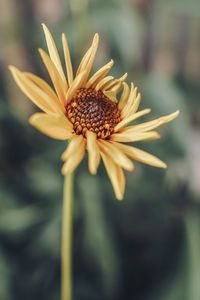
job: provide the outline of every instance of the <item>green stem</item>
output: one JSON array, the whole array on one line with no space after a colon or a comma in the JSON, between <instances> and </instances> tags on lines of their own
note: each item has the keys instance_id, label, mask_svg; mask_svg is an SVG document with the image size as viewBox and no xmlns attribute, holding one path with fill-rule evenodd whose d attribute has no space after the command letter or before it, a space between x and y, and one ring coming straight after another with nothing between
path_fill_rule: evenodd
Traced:
<instances>
[{"instance_id":1,"label":"green stem","mask_svg":"<svg viewBox=\"0 0 200 300\"><path fill-rule=\"evenodd\" d=\"M72 263L71 265L72 259L72 238L73 216L73 178L74 178L73 174L69 174L69 175L65 177L64 182L63 202L62 225L62 233L61 256L61 300L71 300L72 298Z\"/></svg>"}]
</instances>

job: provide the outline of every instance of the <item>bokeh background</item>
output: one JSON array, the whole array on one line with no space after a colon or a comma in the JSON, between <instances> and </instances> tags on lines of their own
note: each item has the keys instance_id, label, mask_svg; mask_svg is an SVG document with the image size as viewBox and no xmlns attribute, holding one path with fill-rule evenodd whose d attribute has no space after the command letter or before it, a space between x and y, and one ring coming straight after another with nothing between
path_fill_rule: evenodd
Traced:
<instances>
[{"instance_id":1,"label":"bokeh background","mask_svg":"<svg viewBox=\"0 0 200 300\"><path fill-rule=\"evenodd\" d=\"M49 80L38 55L37 48L42 47L46 49L41 23L45 22L52 32L61 51L60 34L65 31L69 39L73 62L76 67L83 53L89 45L95 32L99 32L101 41L95 64L96 68L112 58L116 61L112 73L117 76L127 71L129 75L129 82L133 80L139 87L142 92L142 106L153 108L152 118L181 109L181 114L178 119L160 130L163 137L160 141L139 143L140 147L157 155L168 163L167 171L136 164L136 172L127 174L127 186L124 202L117 202L102 165L97 176L93 177L87 172L87 158L81 165L76 174L74 214L73 288L74 286L74 300L200 300L200 98L200 1L195 0L27 0L0 0L0 300L54 300L58 300L60 293L60 235L63 179L60 173L61 164L60 156L66 144L52 140L33 129L27 122L28 117L37 110L18 89L7 68L10 63L23 70L32 71Z\"/></svg>"}]
</instances>

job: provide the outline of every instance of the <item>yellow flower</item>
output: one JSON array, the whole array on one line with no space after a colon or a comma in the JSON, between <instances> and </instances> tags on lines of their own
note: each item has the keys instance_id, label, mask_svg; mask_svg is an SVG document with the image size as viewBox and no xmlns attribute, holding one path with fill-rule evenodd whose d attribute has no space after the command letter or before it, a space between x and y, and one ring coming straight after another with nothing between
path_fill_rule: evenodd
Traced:
<instances>
[{"instance_id":1,"label":"yellow flower","mask_svg":"<svg viewBox=\"0 0 200 300\"><path fill-rule=\"evenodd\" d=\"M141 97L133 83L129 86L125 81L128 74L124 74L121 78L115 79L111 76L107 76L113 64L113 60L110 61L90 77L90 73L92 68L98 46L99 40L98 34L95 35L91 46L82 59L75 74L73 71L66 35L62 34L62 42L64 53L67 77L66 78L56 46L51 34L45 25L43 26L48 49L48 55L44 50L39 49L40 54L50 76L54 89L53 89L42 79L34 74L20 71L11 65L10 68L16 82L21 89L43 112L33 114L30 118L31 125L50 137L61 140L70 140L69 145L62 155L64 163L61 174L66 175L74 171L82 160L87 149L88 155L88 166L91 173L96 174L101 159L101 157L115 192L116 198L120 200L123 198L125 186L125 178L123 170L131 171L135 168L132 159L155 167L166 168L166 164L156 157L144 151L123 143L136 142L146 140L154 140L161 137L154 129L161 125L170 122L178 116L179 111L163 117L136 125L128 124L149 113L150 109L137 110L140 104ZM121 96L117 100L117 94L122 91Z\"/></svg>"}]
</instances>

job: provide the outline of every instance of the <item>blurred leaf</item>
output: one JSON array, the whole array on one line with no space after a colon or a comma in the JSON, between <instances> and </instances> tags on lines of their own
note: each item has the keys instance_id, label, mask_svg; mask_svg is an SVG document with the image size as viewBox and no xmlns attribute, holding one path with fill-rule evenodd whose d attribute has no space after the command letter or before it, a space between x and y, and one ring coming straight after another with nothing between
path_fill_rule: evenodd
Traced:
<instances>
[{"instance_id":1,"label":"blurred leaf","mask_svg":"<svg viewBox=\"0 0 200 300\"><path fill-rule=\"evenodd\" d=\"M185 99L184 95L179 88L175 85L173 81L164 74L160 73L152 73L146 78L143 91L144 99L143 104L145 107L149 107L153 109L152 115L156 116L165 115L173 112L179 109L180 110L180 114L177 119L170 124L166 126L164 131L168 130L174 141L182 150L186 150L187 142L187 137L189 136L191 128L189 122L189 115L185 103ZM159 130L162 131L162 128Z\"/></svg>"},{"instance_id":2,"label":"blurred leaf","mask_svg":"<svg viewBox=\"0 0 200 300\"><path fill-rule=\"evenodd\" d=\"M3 256L3 250L2 252L0 247L0 273L1 277L0 284L0 299L5 300L9 300L11 296L11 283L10 279L11 271L11 267L6 258L4 254Z\"/></svg>"},{"instance_id":3,"label":"blurred leaf","mask_svg":"<svg viewBox=\"0 0 200 300\"><path fill-rule=\"evenodd\" d=\"M20 208L18 207L10 209L7 211L1 211L0 214L0 232L6 234L15 234L20 233L24 230L28 230L32 226L37 224L41 219L41 214L37 208L32 206L31 206Z\"/></svg>"},{"instance_id":4,"label":"blurred leaf","mask_svg":"<svg viewBox=\"0 0 200 300\"><path fill-rule=\"evenodd\" d=\"M79 186L81 194L81 205L82 211L84 218L84 249L85 255L89 258L88 263L92 265L97 264L102 274L102 278L104 287L107 294L112 297L113 293L117 293L116 286L117 288L119 265L118 267L117 251L115 248L111 233L111 228L109 228L105 218L105 208L103 200L101 197L100 188L97 178L92 178L84 174L79 177ZM88 185L90 188L88 189Z\"/></svg>"},{"instance_id":5,"label":"blurred leaf","mask_svg":"<svg viewBox=\"0 0 200 300\"><path fill-rule=\"evenodd\" d=\"M186 221L186 227L187 249L187 254L188 274L187 272L188 278L187 282L188 284L188 298L186 299L195 300L199 300L200 298L200 286L199 282L200 278L200 216L199 212L194 210L194 211L189 212L186 216L185 223Z\"/></svg>"}]
</instances>

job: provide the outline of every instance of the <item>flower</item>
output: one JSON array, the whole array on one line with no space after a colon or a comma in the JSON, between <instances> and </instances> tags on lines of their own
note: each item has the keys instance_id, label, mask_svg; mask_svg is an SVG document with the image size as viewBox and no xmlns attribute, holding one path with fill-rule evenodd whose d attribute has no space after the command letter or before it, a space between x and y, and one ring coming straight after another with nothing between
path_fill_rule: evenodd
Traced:
<instances>
[{"instance_id":1,"label":"flower","mask_svg":"<svg viewBox=\"0 0 200 300\"><path fill-rule=\"evenodd\" d=\"M47 27L43 25L46 40L48 49L48 54L43 50L39 48L39 52L51 79L54 89L42 79L34 74L20 71L13 66L9 67L17 84L30 100L40 108L43 112L33 114L30 118L30 124L51 138L62 140L69 140L69 145L62 155L64 163L61 174L66 175L74 171L83 159L86 151L88 152L88 164L89 170L92 174L96 174L101 159L102 159L115 192L116 198L120 200L123 198L125 187L125 178L123 170L131 171L135 168L132 159L155 167L166 168L166 164L156 157L144 151L124 143L158 139L160 136L154 129L175 119L178 115L179 111L157 119L139 124L134 125L130 124L137 119L149 113L151 109L145 109L138 111L141 99L141 96L134 84L128 85L125 81L128 74L124 74L121 78L115 79L111 76L107 76L113 64L113 59L102 67L90 77L90 74L98 46L99 40L98 34L95 35L91 46L82 59L76 73L73 72L68 43L65 34L62 34L62 41L67 77L62 66L58 51L52 36ZM121 95L117 101L117 94L122 91Z\"/></svg>"}]
</instances>

